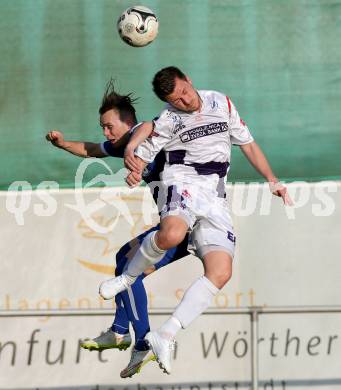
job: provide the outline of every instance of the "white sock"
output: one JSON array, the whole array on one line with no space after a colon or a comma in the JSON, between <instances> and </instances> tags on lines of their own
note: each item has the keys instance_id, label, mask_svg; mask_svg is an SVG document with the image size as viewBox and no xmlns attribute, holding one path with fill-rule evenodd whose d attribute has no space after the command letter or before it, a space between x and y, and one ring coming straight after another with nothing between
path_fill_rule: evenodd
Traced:
<instances>
[{"instance_id":1,"label":"white sock","mask_svg":"<svg viewBox=\"0 0 341 390\"><path fill-rule=\"evenodd\" d=\"M176 317L172 316L158 329L159 333L164 337L168 339L174 339L177 333L182 327L181 323L180 322Z\"/></svg>"},{"instance_id":2,"label":"white sock","mask_svg":"<svg viewBox=\"0 0 341 390\"><path fill-rule=\"evenodd\" d=\"M144 272L147 268L161 260L165 253L165 250L159 249L155 242L155 237L156 231L153 231L146 236L137 252L135 254L131 261L129 261L127 269L123 273L128 283L131 284L135 281L138 276Z\"/></svg>"},{"instance_id":3,"label":"white sock","mask_svg":"<svg viewBox=\"0 0 341 390\"><path fill-rule=\"evenodd\" d=\"M202 276L191 285L186 291L181 301L177 307L173 315L179 322L184 329L189 325L207 309L210 305L215 295L218 293L219 289L208 279L204 276Z\"/></svg>"}]
</instances>

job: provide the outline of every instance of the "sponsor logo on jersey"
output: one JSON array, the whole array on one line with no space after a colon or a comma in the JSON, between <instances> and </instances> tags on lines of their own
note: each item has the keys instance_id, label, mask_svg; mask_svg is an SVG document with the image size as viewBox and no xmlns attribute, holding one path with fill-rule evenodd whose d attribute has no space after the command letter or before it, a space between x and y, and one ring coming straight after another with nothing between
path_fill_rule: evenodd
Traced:
<instances>
[{"instance_id":1,"label":"sponsor logo on jersey","mask_svg":"<svg viewBox=\"0 0 341 390\"><path fill-rule=\"evenodd\" d=\"M218 108L218 102L215 100L214 99L211 103L211 107L212 111L216 111Z\"/></svg>"},{"instance_id":2,"label":"sponsor logo on jersey","mask_svg":"<svg viewBox=\"0 0 341 390\"><path fill-rule=\"evenodd\" d=\"M173 131L172 131L174 135L178 133L181 130L185 128L185 126L182 119L180 115L172 112L170 112L168 116L172 119L173 123Z\"/></svg>"},{"instance_id":3,"label":"sponsor logo on jersey","mask_svg":"<svg viewBox=\"0 0 341 390\"><path fill-rule=\"evenodd\" d=\"M234 243L236 242L236 238L232 232L228 231L227 237L230 241Z\"/></svg>"},{"instance_id":4,"label":"sponsor logo on jersey","mask_svg":"<svg viewBox=\"0 0 341 390\"><path fill-rule=\"evenodd\" d=\"M181 195L183 196L181 197L187 198L191 198L191 196L187 189L185 189L186 190L183 190Z\"/></svg>"},{"instance_id":5,"label":"sponsor logo on jersey","mask_svg":"<svg viewBox=\"0 0 341 390\"><path fill-rule=\"evenodd\" d=\"M225 122L222 122L218 123L213 123L206 125L201 126L190 130L188 130L180 134L180 138L183 143L184 143L203 137L223 132L227 132L228 130L228 124Z\"/></svg>"}]
</instances>

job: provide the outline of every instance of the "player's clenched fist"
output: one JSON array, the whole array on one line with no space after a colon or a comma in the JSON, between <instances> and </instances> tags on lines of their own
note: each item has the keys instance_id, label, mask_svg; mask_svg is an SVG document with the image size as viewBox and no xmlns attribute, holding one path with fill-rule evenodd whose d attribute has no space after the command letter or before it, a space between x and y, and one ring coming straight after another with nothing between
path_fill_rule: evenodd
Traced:
<instances>
[{"instance_id":1,"label":"player's clenched fist","mask_svg":"<svg viewBox=\"0 0 341 390\"><path fill-rule=\"evenodd\" d=\"M58 147L62 147L64 143L64 137L62 133L58 131L54 130L47 132L46 139L49 141L54 145Z\"/></svg>"},{"instance_id":2,"label":"player's clenched fist","mask_svg":"<svg viewBox=\"0 0 341 390\"><path fill-rule=\"evenodd\" d=\"M125 180L129 187L133 188L134 187L138 186L142 179L142 178L141 174L133 171L131 172L130 172L128 176L127 176Z\"/></svg>"}]
</instances>

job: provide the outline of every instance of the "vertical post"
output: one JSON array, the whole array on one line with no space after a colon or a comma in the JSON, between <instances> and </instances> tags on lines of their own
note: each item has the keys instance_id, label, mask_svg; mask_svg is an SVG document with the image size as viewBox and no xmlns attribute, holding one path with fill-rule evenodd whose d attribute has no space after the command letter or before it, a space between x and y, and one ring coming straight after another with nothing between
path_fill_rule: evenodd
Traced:
<instances>
[{"instance_id":1,"label":"vertical post","mask_svg":"<svg viewBox=\"0 0 341 390\"><path fill-rule=\"evenodd\" d=\"M254 390L258 390L258 313L258 308L256 307L252 307L251 310L251 317L250 315L251 323L251 389Z\"/></svg>"}]
</instances>

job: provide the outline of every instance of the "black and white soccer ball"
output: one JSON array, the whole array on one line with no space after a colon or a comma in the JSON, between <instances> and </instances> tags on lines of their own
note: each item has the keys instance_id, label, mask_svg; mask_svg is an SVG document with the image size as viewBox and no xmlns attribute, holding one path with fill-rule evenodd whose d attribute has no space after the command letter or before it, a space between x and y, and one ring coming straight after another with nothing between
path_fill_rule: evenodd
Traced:
<instances>
[{"instance_id":1,"label":"black and white soccer ball","mask_svg":"<svg viewBox=\"0 0 341 390\"><path fill-rule=\"evenodd\" d=\"M134 6L125 10L118 19L117 26L118 32L121 38L128 44L135 47L142 47L151 43L156 37L158 33L158 21L156 16L153 11L146 7L142 6Z\"/></svg>"}]
</instances>

